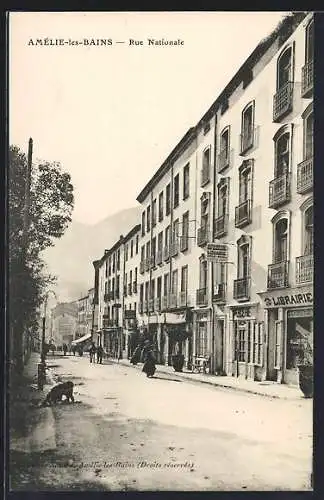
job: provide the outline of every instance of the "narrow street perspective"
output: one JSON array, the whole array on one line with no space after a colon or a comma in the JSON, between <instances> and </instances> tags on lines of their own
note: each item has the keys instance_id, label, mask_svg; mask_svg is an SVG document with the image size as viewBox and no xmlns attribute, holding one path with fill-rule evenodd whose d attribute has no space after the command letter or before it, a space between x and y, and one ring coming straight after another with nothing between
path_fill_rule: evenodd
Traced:
<instances>
[{"instance_id":1,"label":"narrow street perspective","mask_svg":"<svg viewBox=\"0 0 324 500\"><path fill-rule=\"evenodd\" d=\"M304 490L310 487L312 444L312 423L311 400L304 399L288 400L276 399L192 383L172 374L168 375L158 370L153 378L146 378L142 371L107 361L103 364L89 363L89 357L59 356L49 359L48 364L61 381L70 380L75 383L75 402L53 406L51 410L54 417L48 424L51 428L45 434L53 434L55 445L42 452L31 454L13 454L13 459L22 461L13 465L12 489L69 490L178 490L214 491L231 490ZM38 407L28 411L38 412Z\"/></svg>"},{"instance_id":2,"label":"narrow street perspective","mask_svg":"<svg viewBox=\"0 0 324 500\"><path fill-rule=\"evenodd\" d=\"M13 491L225 491L311 491L315 489L313 435L314 360L314 281L313 166L314 106L313 102L315 23L321 14L310 11L186 12L49 12L16 12L10 13L11 135L8 159L9 201L8 332L8 487ZM62 38L44 38L44 34L57 33Z\"/></svg>"}]
</instances>

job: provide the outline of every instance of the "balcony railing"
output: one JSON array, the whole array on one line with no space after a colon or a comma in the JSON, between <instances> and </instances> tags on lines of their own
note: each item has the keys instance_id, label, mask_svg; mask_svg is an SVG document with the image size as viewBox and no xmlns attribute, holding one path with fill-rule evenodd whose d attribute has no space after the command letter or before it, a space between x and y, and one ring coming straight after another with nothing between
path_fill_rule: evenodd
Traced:
<instances>
[{"instance_id":1,"label":"balcony railing","mask_svg":"<svg viewBox=\"0 0 324 500\"><path fill-rule=\"evenodd\" d=\"M250 277L243 277L245 278L241 278L234 280L234 283L233 298L237 300L249 300L250 298Z\"/></svg>"},{"instance_id":2,"label":"balcony railing","mask_svg":"<svg viewBox=\"0 0 324 500\"><path fill-rule=\"evenodd\" d=\"M223 214L215 219L214 222L214 232L215 238L218 238L222 237L226 235L228 231L228 214Z\"/></svg>"},{"instance_id":3,"label":"balcony railing","mask_svg":"<svg viewBox=\"0 0 324 500\"><path fill-rule=\"evenodd\" d=\"M197 306L206 306L208 303L207 290L206 288L196 289L196 302Z\"/></svg>"},{"instance_id":4,"label":"balcony railing","mask_svg":"<svg viewBox=\"0 0 324 500\"><path fill-rule=\"evenodd\" d=\"M313 158L305 160L297 165L297 192L301 194L305 193L313 189Z\"/></svg>"},{"instance_id":5,"label":"balcony railing","mask_svg":"<svg viewBox=\"0 0 324 500\"><path fill-rule=\"evenodd\" d=\"M156 297L155 300L155 309L156 311L160 311L161 309L161 297Z\"/></svg>"},{"instance_id":6,"label":"balcony railing","mask_svg":"<svg viewBox=\"0 0 324 500\"><path fill-rule=\"evenodd\" d=\"M135 293L136 295L137 291L137 281L134 281L133 284L133 293Z\"/></svg>"},{"instance_id":7,"label":"balcony railing","mask_svg":"<svg viewBox=\"0 0 324 500\"><path fill-rule=\"evenodd\" d=\"M252 203L250 199L249 199L236 206L235 209L235 227L240 228L244 227L252 222Z\"/></svg>"},{"instance_id":8,"label":"balcony railing","mask_svg":"<svg viewBox=\"0 0 324 500\"><path fill-rule=\"evenodd\" d=\"M169 305L169 299L168 301L169 297L166 295L162 297L162 300L161 309L164 310L168 309Z\"/></svg>"},{"instance_id":9,"label":"balcony railing","mask_svg":"<svg viewBox=\"0 0 324 500\"><path fill-rule=\"evenodd\" d=\"M145 259L141 261L140 262L140 274L144 274L145 266Z\"/></svg>"},{"instance_id":10,"label":"balcony railing","mask_svg":"<svg viewBox=\"0 0 324 500\"><path fill-rule=\"evenodd\" d=\"M313 89L313 61L310 61L303 66L302 71L302 80L301 93L302 97L307 98L311 96Z\"/></svg>"},{"instance_id":11,"label":"balcony railing","mask_svg":"<svg viewBox=\"0 0 324 500\"><path fill-rule=\"evenodd\" d=\"M132 295L132 283L129 283L128 286L128 294L131 295Z\"/></svg>"},{"instance_id":12,"label":"balcony railing","mask_svg":"<svg viewBox=\"0 0 324 500\"><path fill-rule=\"evenodd\" d=\"M225 150L221 150L218 156L218 172L220 172L224 170L225 168L229 167L230 163L230 154L228 149L223 149Z\"/></svg>"},{"instance_id":13,"label":"balcony railing","mask_svg":"<svg viewBox=\"0 0 324 500\"><path fill-rule=\"evenodd\" d=\"M276 208L290 201L291 194L290 185L290 174L286 173L272 180L269 184L269 208Z\"/></svg>"},{"instance_id":14,"label":"balcony railing","mask_svg":"<svg viewBox=\"0 0 324 500\"><path fill-rule=\"evenodd\" d=\"M154 297L153 299L149 299L148 304L149 312L153 312L154 310Z\"/></svg>"},{"instance_id":15,"label":"balcony railing","mask_svg":"<svg viewBox=\"0 0 324 500\"><path fill-rule=\"evenodd\" d=\"M169 308L177 308L177 294L173 293L171 295L170 293L169 304Z\"/></svg>"},{"instance_id":16,"label":"balcony railing","mask_svg":"<svg viewBox=\"0 0 324 500\"><path fill-rule=\"evenodd\" d=\"M145 259L144 264L145 271L149 271L150 267L150 257L149 257Z\"/></svg>"},{"instance_id":17,"label":"balcony railing","mask_svg":"<svg viewBox=\"0 0 324 500\"><path fill-rule=\"evenodd\" d=\"M273 120L275 123L292 111L293 103L293 90L294 86L293 82L287 82L282 88L278 90L273 99Z\"/></svg>"},{"instance_id":18,"label":"balcony railing","mask_svg":"<svg viewBox=\"0 0 324 500\"><path fill-rule=\"evenodd\" d=\"M313 281L313 272L314 268L313 261L313 256L311 253L310 255L306 255L302 256L296 258L296 282L297 284L312 283Z\"/></svg>"},{"instance_id":19,"label":"balcony railing","mask_svg":"<svg viewBox=\"0 0 324 500\"><path fill-rule=\"evenodd\" d=\"M177 255L178 253L179 247L179 243L177 239L171 243L170 246L170 255L173 257Z\"/></svg>"},{"instance_id":20,"label":"balcony railing","mask_svg":"<svg viewBox=\"0 0 324 500\"><path fill-rule=\"evenodd\" d=\"M208 227L206 226L204 227L202 227L197 230L197 245L201 247L205 246L208 242Z\"/></svg>"},{"instance_id":21,"label":"balcony railing","mask_svg":"<svg viewBox=\"0 0 324 500\"><path fill-rule=\"evenodd\" d=\"M158 265L162 264L163 258L163 253L162 249L160 249L157 251L156 258L156 264Z\"/></svg>"},{"instance_id":22,"label":"balcony railing","mask_svg":"<svg viewBox=\"0 0 324 500\"><path fill-rule=\"evenodd\" d=\"M267 289L277 289L284 288L289 286L288 282L288 278L289 262L287 261L277 263L268 265L268 272Z\"/></svg>"},{"instance_id":23,"label":"balcony railing","mask_svg":"<svg viewBox=\"0 0 324 500\"><path fill-rule=\"evenodd\" d=\"M187 307L188 303L188 298L187 291L181 291L179 294L179 300L178 298L179 307Z\"/></svg>"},{"instance_id":24,"label":"balcony railing","mask_svg":"<svg viewBox=\"0 0 324 500\"><path fill-rule=\"evenodd\" d=\"M210 165L206 165L208 166L203 167L201 171L201 187L205 186L210 180L210 173L211 169Z\"/></svg>"},{"instance_id":25,"label":"balcony railing","mask_svg":"<svg viewBox=\"0 0 324 500\"><path fill-rule=\"evenodd\" d=\"M247 151L253 147L255 142L255 129L253 128L248 130L244 133L240 134L240 155L244 155Z\"/></svg>"},{"instance_id":26,"label":"balcony railing","mask_svg":"<svg viewBox=\"0 0 324 500\"><path fill-rule=\"evenodd\" d=\"M164 249L164 254L163 252L164 259L165 261L169 259L170 255L170 250L169 246L165 246Z\"/></svg>"},{"instance_id":27,"label":"balcony railing","mask_svg":"<svg viewBox=\"0 0 324 500\"><path fill-rule=\"evenodd\" d=\"M151 257L149 259L149 265L151 269L155 267L155 255L151 255Z\"/></svg>"},{"instance_id":28,"label":"balcony railing","mask_svg":"<svg viewBox=\"0 0 324 500\"><path fill-rule=\"evenodd\" d=\"M188 248L189 240L188 236L181 236L180 239L180 251L182 252L187 250Z\"/></svg>"},{"instance_id":29,"label":"balcony railing","mask_svg":"<svg viewBox=\"0 0 324 500\"><path fill-rule=\"evenodd\" d=\"M215 286L213 290L213 296L212 298L213 302L220 303L225 302L226 298L226 284L224 283L220 283Z\"/></svg>"}]
</instances>

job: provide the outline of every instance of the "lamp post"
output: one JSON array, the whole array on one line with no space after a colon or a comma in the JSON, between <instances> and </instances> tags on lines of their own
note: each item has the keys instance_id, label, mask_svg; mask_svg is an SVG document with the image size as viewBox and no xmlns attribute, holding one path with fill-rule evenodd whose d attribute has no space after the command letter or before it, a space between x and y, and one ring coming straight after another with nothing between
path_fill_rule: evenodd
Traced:
<instances>
[{"instance_id":1,"label":"lamp post","mask_svg":"<svg viewBox=\"0 0 324 500\"><path fill-rule=\"evenodd\" d=\"M39 364L38 365L38 388L42 391L46 380L46 355L45 344L46 322L46 317L48 298L50 293L52 293L56 300L56 295L54 291L50 290L46 293L44 303L44 312L42 320L42 332L41 355L41 360Z\"/></svg>"}]
</instances>

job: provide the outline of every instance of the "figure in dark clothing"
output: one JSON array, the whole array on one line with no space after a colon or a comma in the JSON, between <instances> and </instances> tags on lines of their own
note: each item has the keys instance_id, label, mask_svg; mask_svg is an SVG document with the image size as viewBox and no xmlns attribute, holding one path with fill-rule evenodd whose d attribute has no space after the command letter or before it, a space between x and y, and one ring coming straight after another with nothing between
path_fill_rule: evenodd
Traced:
<instances>
[{"instance_id":1,"label":"figure in dark clothing","mask_svg":"<svg viewBox=\"0 0 324 500\"><path fill-rule=\"evenodd\" d=\"M64 356L66 356L68 348L67 349L67 344L65 343L64 342L63 347Z\"/></svg>"},{"instance_id":2,"label":"figure in dark clothing","mask_svg":"<svg viewBox=\"0 0 324 500\"><path fill-rule=\"evenodd\" d=\"M153 349L152 348L148 350L147 350L144 355L144 364L142 370L146 375L148 377L153 377L154 374L156 370L155 362L155 358L153 353Z\"/></svg>"},{"instance_id":3,"label":"figure in dark clothing","mask_svg":"<svg viewBox=\"0 0 324 500\"><path fill-rule=\"evenodd\" d=\"M72 345L72 352L75 357L76 352L76 348L77 349L75 345Z\"/></svg>"},{"instance_id":4,"label":"figure in dark clothing","mask_svg":"<svg viewBox=\"0 0 324 500\"><path fill-rule=\"evenodd\" d=\"M78 351L80 357L84 356L83 355L83 347L81 346L79 346Z\"/></svg>"},{"instance_id":5,"label":"figure in dark clothing","mask_svg":"<svg viewBox=\"0 0 324 500\"><path fill-rule=\"evenodd\" d=\"M130 360L130 362L134 365L136 365L139 361L140 363L141 357L141 348L139 344L135 349Z\"/></svg>"},{"instance_id":6,"label":"figure in dark clothing","mask_svg":"<svg viewBox=\"0 0 324 500\"><path fill-rule=\"evenodd\" d=\"M96 348L94 343L92 343L90 349L89 348L90 359L90 363L95 362L95 360Z\"/></svg>"},{"instance_id":7,"label":"figure in dark clothing","mask_svg":"<svg viewBox=\"0 0 324 500\"><path fill-rule=\"evenodd\" d=\"M97 363L98 363L102 364L102 360L104 351L101 345L99 345L97 349Z\"/></svg>"}]
</instances>

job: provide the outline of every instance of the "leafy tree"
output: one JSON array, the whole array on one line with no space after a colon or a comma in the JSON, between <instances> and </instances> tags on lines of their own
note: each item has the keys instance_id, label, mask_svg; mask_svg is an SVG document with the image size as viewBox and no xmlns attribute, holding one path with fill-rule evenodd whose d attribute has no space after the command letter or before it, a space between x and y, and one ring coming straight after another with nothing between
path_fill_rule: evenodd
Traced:
<instances>
[{"instance_id":1,"label":"leafy tree","mask_svg":"<svg viewBox=\"0 0 324 500\"><path fill-rule=\"evenodd\" d=\"M46 295L47 288L55 279L46 272L46 265L42 258L42 252L47 248L55 244L55 240L63 235L71 220L71 216L74 204L74 198L70 175L63 171L59 163L55 162L40 162L33 166L31 180L29 220L26 249L23 248L25 195L25 187L27 168L27 159L24 153L16 146L10 146L9 151L9 161L8 184L9 189L8 202L9 213L8 222L9 250L9 315L11 339L11 356L18 371L22 371L23 344L22 339L37 323L37 312Z\"/></svg>"}]
</instances>

